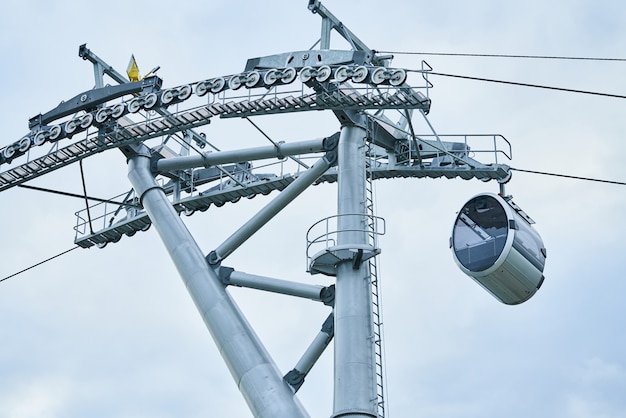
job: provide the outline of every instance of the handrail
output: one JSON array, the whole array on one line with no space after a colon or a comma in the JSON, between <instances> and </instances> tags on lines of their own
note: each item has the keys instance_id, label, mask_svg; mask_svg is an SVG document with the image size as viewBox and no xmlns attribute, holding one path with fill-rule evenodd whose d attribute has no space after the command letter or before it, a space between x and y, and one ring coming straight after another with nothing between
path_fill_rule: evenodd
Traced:
<instances>
[{"instance_id":1,"label":"handrail","mask_svg":"<svg viewBox=\"0 0 626 418\"><path fill-rule=\"evenodd\" d=\"M373 249L378 248L377 241L378 236L386 234L386 224L384 218L378 216L367 214L359 213L357 214L345 214L329 216L322 219L315 223L307 230L306 237L306 250L307 266L309 266L310 262L313 257L310 253L313 247L320 248L316 245L321 244L321 250L316 251L316 255L321 251L327 251L335 249L358 249L362 247L354 244L337 245L337 237L340 233L351 232L359 232L367 234L369 241L368 245ZM350 217L357 216L364 218L366 226L362 228L340 229L336 226L331 226L331 221L336 221L341 217ZM312 238L311 235L321 224L323 232L319 233ZM378 226L382 223L382 229Z\"/></svg>"}]
</instances>

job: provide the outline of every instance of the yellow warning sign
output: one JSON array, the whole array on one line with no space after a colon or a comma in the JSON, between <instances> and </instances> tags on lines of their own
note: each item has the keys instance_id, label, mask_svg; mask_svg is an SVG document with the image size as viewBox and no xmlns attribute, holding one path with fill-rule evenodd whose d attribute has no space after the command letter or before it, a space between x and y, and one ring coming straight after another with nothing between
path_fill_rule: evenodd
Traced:
<instances>
[{"instance_id":1,"label":"yellow warning sign","mask_svg":"<svg viewBox=\"0 0 626 418\"><path fill-rule=\"evenodd\" d=\"M139 74L139 69L136 61L134 55L131 55L131 58L127 68L127 74L131 82L135 82L140 81L141 78Z\"/></svg>"}]
</instances>

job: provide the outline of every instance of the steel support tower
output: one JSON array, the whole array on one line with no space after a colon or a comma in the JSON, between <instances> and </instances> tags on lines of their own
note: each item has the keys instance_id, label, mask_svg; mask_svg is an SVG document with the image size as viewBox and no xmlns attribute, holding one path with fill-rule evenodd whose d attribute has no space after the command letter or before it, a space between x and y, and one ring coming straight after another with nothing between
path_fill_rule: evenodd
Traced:
<instances>
[{"instance_id":1,"label":"steel support tower","mask_svg":"<svg viewBox=\"0 0 626 418\"><path fill-rule=\"evenodd\" d=\"M430 109L428 64L414 70L390 67L392 56L381 56L366 45L317 0L309 0L308 9L323 19L318 48L249 59L244 71L165 89L155 74L132 83L82 44L78 55L93 64L97 88L79 94L50 111L31 118L26 136L0 149L0 192L105 150L119 148L128 160L128 177L133 189L113 199L103 200L78 212L75 243L82 248L102 247L154 225L254 417L263 418L292 418L309 416L295 395L331 340L334 348L334 383L333 418L381 418L385 416L378 282L374 263L380 251L376 237L384 233L384 219L374 216L371 182L380 178L437 177L508 181L511 170L497 159L510 156L510 145L501 135L438 135L426 119ZM336 213L310 228L307 238L307 272L334 277L334 285L320 286L243 273L225 265L224 260L311 185L334 182L338 185ZM231 284L315 300L328 306L331 312L319 332L291 371L280 371L227 290ZM195 130L210 123L212 118L249 118L278 113L332 110L341 129L322 138L243 149L220 150ZM276 191L277 195L208 254L204 254L179 216ZM259 172L253 163L270 159L280 168L273 173ZM338 34L351 46L349 50L331 50L331 34ZM425 120L430 131L424 134L415 133L412 113ZM471 150L495 157L485 164L470 157ZM470 147L471 140L487 140L487 148ZM287 162L297 168L290 174L284 174ZM104 76L109 77L120 85L106 86ZM304 161L310 156L316 160L312 165Z\"/></svg>"}]
</instances>

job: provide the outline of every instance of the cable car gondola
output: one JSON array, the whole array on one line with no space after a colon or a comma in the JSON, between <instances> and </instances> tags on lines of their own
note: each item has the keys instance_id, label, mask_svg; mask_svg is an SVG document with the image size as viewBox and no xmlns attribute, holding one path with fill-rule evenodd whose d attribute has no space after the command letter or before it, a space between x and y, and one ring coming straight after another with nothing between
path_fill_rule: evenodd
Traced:
<instances>
[{"instance_id":1,"label":"cable car gondola","mask_svg":"<svg viewBox=\"0 0 626 418\"><path fill-rule=\"evenodd\" d=\"M510 200L496 194L484 193L471 198L460 210L455 222L450 243L455 261L461 270L477 282L497 299L506 304L515 305L526 301L535 294L542 284L544 279L543 273L546 256L546 251L540 236L532 226L534 222Z\"/></svg>"}]
</instances>

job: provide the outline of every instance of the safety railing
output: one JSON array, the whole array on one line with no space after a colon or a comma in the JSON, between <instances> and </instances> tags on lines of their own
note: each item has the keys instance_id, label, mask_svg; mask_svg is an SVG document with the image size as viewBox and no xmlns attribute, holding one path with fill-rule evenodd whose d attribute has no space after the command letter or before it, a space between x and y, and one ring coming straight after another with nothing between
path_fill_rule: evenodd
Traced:
<instances>
[{"instance_id":1,"label":"safety railing","mask_svg":"<svg viewBox=\"0 0 626 418\"><path fill-rule=\"evenodd\" d=\"M437 164L456 163L466 157L472 159L480 155L480 162L485 165L490 164L500 164L503 159L510 161L512 157L512 147L510 142L503 136L499 134L439 134L416 135L416 141L409 140L398 155L398 161L414 162L418 157L424 160L430 160ZM419 153L414 151L417 144Z\"/></svg>"},{"instance_id":2,"label":"safety railing","mask_svg":"<svg viewBox=\"0 0 626 418\"><path fill-rule=\"evenodd\" d=\"M232 165L237 168L233 170L222 169L216 177L207 182L202 183L195 181L194 170L189 171L186 176L186 182L175 180L166 182L164 178L158 176L157 181L178 210L190 215L193 211L187 211L184 205L178 205L179 202L194 196L200 197L206 194L227 193L234 188L245 188L249 185L278 178L282 176L287 172L298 175L302 169L303 162L317 157L308 156L297 157L297 162L286 158L265 161L265 163L253 168L252 164L246 163ZM76 242L85 237L127 222L145 215L133 190L126 193L118 195L104 202L97 203L76 212L76 223L74 227ZM240 199L236 196L235 200L229 199L228 201L234 202ZM200 185L205 186L205 190L199 190ZM220 207L223 203L214 203Z\"/></svg>"},{"instance_id":3,"label":"safety railing","mask_svg":"<svg viewBox=\"0 0 626 418\"><path fill-rule=\"evenodd\" d=\"M386 226L384 218L368 214L342 214L327 217L317 222L308 229L306 236L306 263L308 272L312 261L320 254L342 250L367 250L376 251L378 248L378 237L386 233ZM340 234L350 234L350 232L361 237L367 237L360 243L346 243L338 244ZM362 227L352 228L339 228L339 218L356 218Z\"/></svg>"},{"instance_id":4,"label":"safety railing","mask_svg":"<svg viewBox=\"0 0 626 418\"><path fill-rule=\"evenodd\" d=\"M83 236L92 234L97 231L109 228L116 222L121 222L135 217L139 214L144 212L139 205L138 199L136 198L133 189L130 192L116 196L105 202L100 202L89 207L75 212L76 220L76 224L74 227L76 241Z\"/></svg>"}]
</instances>

